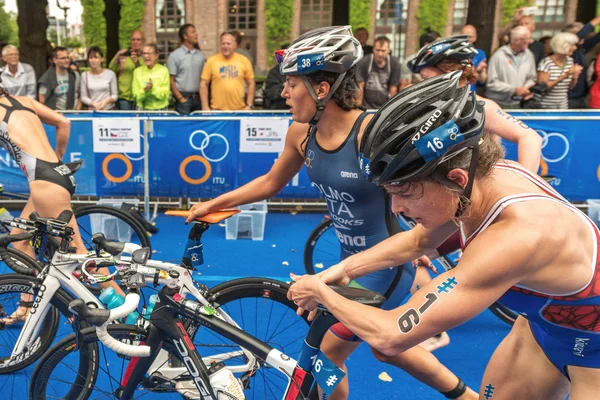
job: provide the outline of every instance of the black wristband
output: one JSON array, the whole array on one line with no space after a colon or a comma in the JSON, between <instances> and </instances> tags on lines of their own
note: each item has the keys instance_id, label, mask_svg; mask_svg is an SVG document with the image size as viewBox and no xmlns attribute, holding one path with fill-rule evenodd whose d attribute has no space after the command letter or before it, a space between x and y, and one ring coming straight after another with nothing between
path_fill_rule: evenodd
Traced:
<instances>
[{"instance_id":1,"label":"black wristband","mask_svg":"<svg viewBox=\"0 0 600 400\"><path fill-rule=\"evenodd\" d=\"M446 392L439 392L442 394L447 398L450 399L455 399L463 395L466 391L468 387L467 386L459 377L459 381L457 385L453 390Z\"/></svg>"}]
</instances>

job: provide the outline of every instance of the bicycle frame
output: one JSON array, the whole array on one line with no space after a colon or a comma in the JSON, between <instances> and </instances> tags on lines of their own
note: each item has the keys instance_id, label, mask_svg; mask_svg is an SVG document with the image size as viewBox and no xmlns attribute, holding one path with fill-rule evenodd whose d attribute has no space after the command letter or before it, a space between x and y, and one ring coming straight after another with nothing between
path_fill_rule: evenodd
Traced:
<instances>
[{"instance_id":1,"label":"bicycle frame","mask_svg":"<svg viewBox=\"0 0 600 400\"><path fill-rule=\"evenodd\" d=\"M39 276L39 290L30 313L26 320L13 349L11 357L3 362L2 366L8 366L18 362L36 351L40 344L38 335L44 320L51 307L50 303L57 290L62 287L66 289L76 298L82 299L88 304L94 304L97 308L104 309L105 307L73 273L78 268L86 261L92 258L97 258L95 254L78 254L64 253L57 251L54 255L52 261ZM208 301L194 283L190 269L179 265L153 260L148 260L145 267L138 267L138 269L147 269L149 283L153 281L154 269L166 271L174 270L179 273L180 294L184 296L189 294L198 300L201 304L212 307ZM226 353L217 354L203 360L206 365L216 361L224 361L240 356L243 352L249 361L244 365L240 365L230 368L233 373L244 373L255 363L255 357L250 351L242 349ZM169 354L163 350L149 370L151 373L158 371L167 378L174 379L187 371L185 367L168 366ZM122 252L130 254L141 247L135 244L128 243ZM224 321L237 327L240 326L228 315L221 310L220 314ZM119 261L125 263L131 263L131 257L120 257Z\"/></svg>"},{"instance_id":2,"label":"bicycle frame","mask_svg":"<svg viewBox=\"0 0 600 400\"><path fill-rule=\"evenodd\" d=\"M179 316L182 315L234 342L242 348L247 349L265 362L287 376L288 383L282 400L296 400L299 394L306 397L315 379L311 372L321 341L329 327L337 321L329 312L322 312L312 323L298 360L292 358L233 325L224 321L217 315L202 313L199 303L184 300L187 306L177 301L172 297L178 291L164 287L158 293L160 307L157 307L150 316L150 325L146 345L151 347L150 357L132 359L128 366L121 383L119 399L126 400L131 399L137 388L144 380L147 373L151 373L151 366L155 364L155 358L163 342L171 343L181 358L203 400L212 400L217 398L210 384L206 363L201 359L187 333ZM257 366L252 362L252 367Z\"/></svg>"}]
</instances>

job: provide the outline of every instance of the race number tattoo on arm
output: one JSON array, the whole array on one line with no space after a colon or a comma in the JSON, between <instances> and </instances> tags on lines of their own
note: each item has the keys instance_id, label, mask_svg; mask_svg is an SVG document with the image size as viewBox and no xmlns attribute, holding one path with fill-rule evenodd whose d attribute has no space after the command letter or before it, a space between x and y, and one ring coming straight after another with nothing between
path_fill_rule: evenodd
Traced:
<instances>
[{"instance_id":1,"label":"race number tattoo on arm","mask_svg":"<svg viewBox=\"0 0 600 400\"><path fill-rule=\"evenodd\" d=\"M429 292L425 295L425 302L420 306L418 310L411 308L399 317L398 321L398 325L401 332L406 334L408 333L421 322L421 318L426 311L439 299L439 295L450 293L459 283L454 275L437 286L437 293Z\"/></svg>"},{"instance_id":2,"label":"race number tattoo on arm","mask_svg":"<svg viewBox=\"0 0 600 400\"><path fill-rule=\"evenodd\" d=\"M512 122L520 126L521 128L525 129L529 129L531 128L522 121L514 117L509 114L507 114L501 109L497 109L497 114L511 122Z\"/></svg>"}]
</instances>

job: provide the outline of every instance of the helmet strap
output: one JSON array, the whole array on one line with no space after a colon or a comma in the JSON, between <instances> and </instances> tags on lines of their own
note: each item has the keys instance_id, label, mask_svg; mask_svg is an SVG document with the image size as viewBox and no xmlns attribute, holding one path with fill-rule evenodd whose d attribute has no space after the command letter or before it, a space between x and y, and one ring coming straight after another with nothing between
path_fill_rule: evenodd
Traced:
<instances>
[{"instance_id":1,"label":"helmet strap","mask_svg":"<svg viewBox=\"0 0 600 400\"><path fill-rule=\"evenodd\" d=\"M323 99L319 99L319 97L312 86L311 82L306 76L302 75L301 77L308 91L316 104L316 112L315 114L309 123L312 126L316 125L319 120L321 115L325 108L326 103L329 101L335 92L341 84L346 74L345 72L340 74L334 83L331 87L329 93ZM310 128L306 138L310 137Z\"/></svg>"}]
</instances>

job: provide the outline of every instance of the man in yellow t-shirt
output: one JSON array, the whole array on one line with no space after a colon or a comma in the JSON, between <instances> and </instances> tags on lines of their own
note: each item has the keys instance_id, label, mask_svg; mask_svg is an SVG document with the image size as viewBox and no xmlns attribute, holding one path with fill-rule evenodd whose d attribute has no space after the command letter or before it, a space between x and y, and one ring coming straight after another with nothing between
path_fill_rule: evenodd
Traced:
<instances>
[{"instance_id":1,"label":"man in yellow t-shirt","mask_svg":"<svg viewBox=\"0 0 600 400\"><path fill-rule=\"evenodd\" d=\"M235 52L236 44L235 38L229 31L220 35L221 52L209 58L206 62L202 71L200 87L201 104L204 111L215 110L252 110L256 85L255 83L253 68L249 60L245 57ZM248 86L246 98L244 100L244 81ZM210 104L208 100L208 92L209 84L211 89Z\"/></svg>"}]
</instances>

